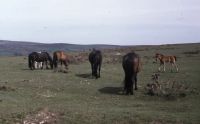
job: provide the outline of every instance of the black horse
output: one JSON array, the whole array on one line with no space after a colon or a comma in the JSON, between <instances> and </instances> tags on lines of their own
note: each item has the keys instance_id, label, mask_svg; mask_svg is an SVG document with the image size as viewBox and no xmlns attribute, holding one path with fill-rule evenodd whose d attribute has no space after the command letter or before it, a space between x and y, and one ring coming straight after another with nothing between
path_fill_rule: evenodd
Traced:
<instances>
[{"instance_id":1,"label":"black horse","mask_svg":"<svg viewBox=\"0 0 200 124\"><path fill-rule=\"evenodd\" d=\"M133 95L133 86L135 83L135 90L137 90L137 73L140 71L141 67L140 57L136 54L136 53L132 52L127 54L123 57L122 65L125 73L124 86L124 90L127 96L128 95L130 94Z\"/></svg>"},{"instance_id":2,"label":"black horse","mask_svg":"<svg viewBox=\"0 0 200 124\"><path fill-rule=\"evenodd\" d=\"M53 61L51 56L46 52L33 52L29 54L28 59L29 67L31 70L35 69L35 65L34 67L35 62L42 62L43 64L42 63L42 68L40 69L43 69L44 62L46 65L46 69L49 69L47 61L48 62L49 60L50 64L52 70L53 68Z\"/></svg>"},{"instance_id":3,"label":"black horse","mask_svg":"<svg viewBox=\"0 0 200 124\"><path fill-rule=\"evenodd\" d=\"M97 50L93 49L91 53L89 55L89 61L91 65L92 72L92 76L95 76L97 78L95 79L100 78L100 72L101 68L102 60L102 54L100 50ZM99 73L97 73L97 69L99 72Z\"/></svg>"}]
</instances>

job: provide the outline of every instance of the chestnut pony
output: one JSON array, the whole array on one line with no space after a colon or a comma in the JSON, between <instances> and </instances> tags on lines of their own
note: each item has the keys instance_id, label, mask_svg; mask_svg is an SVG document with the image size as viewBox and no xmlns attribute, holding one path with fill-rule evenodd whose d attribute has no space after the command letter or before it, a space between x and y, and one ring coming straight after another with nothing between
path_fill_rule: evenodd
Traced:
<instances>
[{"instance_id":1,"label":"chestnut pony","mask_svg":"<svg viewBox=\"0 0 200 124\"><path fill-rule=\"evenodd\" d=\"M53 60L54 68L57 69L58 65L59 62L61 64L61 68L64 63L65 68L68 69L69 61L69 56L67 54L66 55L64 51L55 51L53 54Z\"/></svg>"},{"instance_id":2,"label":"chestnut pony","mask_svg":"<svg viewBox=\"0 0 200 124\"><path fill-rule=\"evenodd\" d=\"M130 94L133 95L133 86L135 83L135 90L137 90L137 75L139 71L140 73L141 67L141 61L139 55L134 52L131 52L127 54L123 57L122 65L124 70L125 75L124 84L124 90L127 96L128 95Z\"/></svg>"},{"instance_id":3,"label":"chestnut pony","mask_svg":"<svg viewBox=\"0 0 200 124\"><path fill-rule=\"evenodd\" d=\"M166 63L170 63L171 65L171 71L172 73L172 69L174 65L178 73L178 68L176 64L177 58L176 56L171 56L173 55L169 56L166 56L162 54L158 53L156 53L155 55L156 63L159 59L160 63L160 65L158 69L160 72L161 70L161 66L163 66L163 70L165 73L165 65Z\"/></svg>"}]
</instances>

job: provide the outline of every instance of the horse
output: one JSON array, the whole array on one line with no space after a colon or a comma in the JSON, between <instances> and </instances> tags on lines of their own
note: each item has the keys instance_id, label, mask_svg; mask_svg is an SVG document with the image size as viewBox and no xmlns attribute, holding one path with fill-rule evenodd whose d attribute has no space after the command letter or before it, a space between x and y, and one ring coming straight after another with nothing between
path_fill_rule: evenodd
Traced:
<instances>
[{"instance_id":1,"label":"horse","mask_svg":"<svg viewBox=\"0 0 200 124\"><path fill-rule=\"evenodd\" d=\"M68 55L64 53L66 52L63 51L55 51L53 54L53 64L55 69L57 69L59 61L61 65L61 68L64 63L65 68L68 69L68 67L70 60Z\"/></svg>"},{"instance_id":2,"label":"horse","mask_svg":"<svg viewBox=\"0 0 200 124\"><path fill-rule=\"evenodd\" d=\"M89 55L89 61L91 65L92 72L92 76L96 77L97 78L95 79L100 78L100 73L102 62L102 54L100 50L97 50L93 49L91 53ZM98 69L98 73L97 71Z\"/></svg>"},{"instance_id":3,"label":"horse","mask_svg":"<svg viewBox=\"0 0 200 124\"><path fill-rule=\"evenodd\" d=\"M133 95L133 87L135 83L135 90L139 89L137 87L137 74L140 72L141 68L141 60L139 56L139 55L134 52L130 52L123 56L122 65L125 75L124 82L124 93L125 91L126 95L130 95L129 94Z\"/></svg>"},{"instance_id":4,"label":"horse","mask_svg":"<svg viewBox=\"0 0 200 124\"><path fill-rule=\"evenodd\" d=\"M53 61L51 56L46 52L33 52L29 54L28 59L29 67L31 70L35 69L35 63L38 62L42 62L42 65L41 69L43 69L44 62L46 65L46 69L49 69L47 62L49 61L50 63L51 69L53 69Z\"/></svg>"},{"instance_id":5,"label":"horse","mask_svg":"<svg viewBox=\"0 0 200 124\"><path fill-rule=\"evenodd\" d=\"M172 55L168 56L162 55L164 54L156 53L155 55L156 63L159 59L160 63L160 65L158 69L160 72L161 70L161 66L163 66L163 70L165 73L165 65L166 63L170 63L171 65L171 73L172 71L173 66L175 66L177 72L178 72L178 68L176 64L177 58L177 57Z\"/></svg>"}]
</instances>

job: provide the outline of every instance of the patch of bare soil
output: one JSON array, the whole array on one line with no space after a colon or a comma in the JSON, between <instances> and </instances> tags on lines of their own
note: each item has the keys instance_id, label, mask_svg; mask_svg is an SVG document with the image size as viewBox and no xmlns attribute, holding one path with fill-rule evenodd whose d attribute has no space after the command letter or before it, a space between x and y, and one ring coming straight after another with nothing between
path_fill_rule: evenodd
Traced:
<instances>
[{"instance_id":1,"label":"patch of bare soil","mask_svg":"<svg viewBox=\"0 0 200 124\"><path fill-rule=\"evenodd\" d=\"M40 111L33 115L27 115L23 121L23 124L58 124L59 120L58 122L59 118L59 114L57 113L50 112L48 108L45 108L41 110Z\"/></svg>"},{"instance_id":2,"label":"patch of bare soil","mask_svg":"<svg viewBox=\"0 0 200 124\"><path fill-rule=\"evenodd\" d=\"M15 88L14 88L7 86L3 85L1 86L0 87L0 91L15 91Z\"/></svg>"}]
</instances>

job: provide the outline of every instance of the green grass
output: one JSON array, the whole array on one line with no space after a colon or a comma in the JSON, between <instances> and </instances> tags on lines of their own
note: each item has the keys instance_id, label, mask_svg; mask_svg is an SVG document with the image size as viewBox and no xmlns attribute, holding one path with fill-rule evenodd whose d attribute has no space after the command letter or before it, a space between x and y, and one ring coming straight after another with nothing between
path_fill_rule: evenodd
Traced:
<instances>
[{"instance_id":1,"label":"green grass","mask_svg":"<svg viewBox=\"0 0 200 124\"><path fill-rule=\"evenodd\" d=\"M55 112L62 113L60 123L71 123L75 124L84 123L101 123L99 124L108 123L122 124L135 123L187 123L195 124L200 123L200 93L199 95L200 87L200 69L199 65L200 61L200 54L195 54L188 57L183 52L187 51L187 45L183 46L174 46L172 49L171 46L157 47L143 51L137 51L142 58L143 64L143 68L141 72L138 76L139 91L134 91L134 96L129 96L121 95L122 84L124 75L121 65L121 63L113 64L103 64L101 78L97 80L90 78L90 66L88 62L82 63L78 65L70 65L68 73L56 73L51 70L36 70L32 71L27 68L27 60L22 57L0 57L0 86L4 85L15 90L0 91L0 123L14 123L19 122L28 114L32 114L36 112L40 109L48 107L51 111ZM153 64L153 56L155 52L170 53L178 56L178 65L180 69L180 73L171 73L168 67L165 73L161 73L161 80L165 81L170 80L175 80L190 85L191 90L194 90L194 93L188 93L186 97L180 98L173 100L168 100L164 98L156 96L147 96L144 89L147 83L151 82L151 75L157 71L158 64ZM191 50L199 49L199 46L189 46L188 51Z\"/></svg>"}]
</instances>

